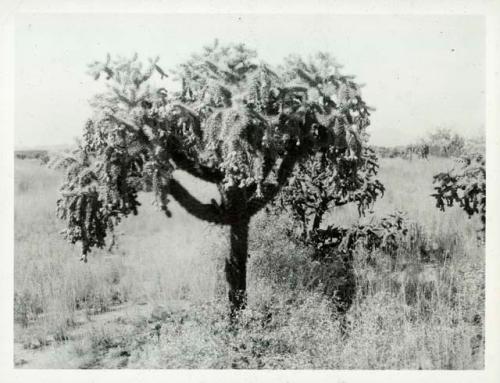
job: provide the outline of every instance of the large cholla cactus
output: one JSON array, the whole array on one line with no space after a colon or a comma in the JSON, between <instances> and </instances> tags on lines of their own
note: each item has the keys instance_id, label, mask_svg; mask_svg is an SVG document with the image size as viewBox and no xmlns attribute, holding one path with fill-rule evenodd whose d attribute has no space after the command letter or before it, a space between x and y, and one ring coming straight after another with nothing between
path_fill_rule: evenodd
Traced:
<instances>
[{"instance_id":1,"label":"large cholla cactus","mask_svg":"<svg viewBox=\"0 0 500 383\"><path fill-rule=\"evenodd\" d=\"M121 217L138 211L137 193L146 178L151 182L159 205L169 217L168 201L171 197L197 218L220 225L229 225L231 247L226 263L226 274L229 287L229 298L233 312L245 305L248 227L251 217L275 198L298 164L306 164L311 156L322 156L329 161L327 166L348 168L349 178L366 164L362 153L369 112L352 77L341 75L334 60L326 54L319 54L308 61L295 57L286 58L282 66L275 68L256 60L256 53L242 45L221 46L216 43L178 67L174 74L180 85L175 92L161 87L161 79L166 76L155 58L144 67L137 57L96 62L90 66L91 74L97 79L104 76L107 90L93 99L94 114L85 126L79 153L71 161L58 203L59 216L67 221L66 237L72 242L81 241L84 259L93 246L103 247L107 233L115 227ZM221 202L202 203L190 194L172 175L177 168L218 186ZM338 182L343 182L344 173L342 169L337 176Z\"/></svg>"}]
</instances>

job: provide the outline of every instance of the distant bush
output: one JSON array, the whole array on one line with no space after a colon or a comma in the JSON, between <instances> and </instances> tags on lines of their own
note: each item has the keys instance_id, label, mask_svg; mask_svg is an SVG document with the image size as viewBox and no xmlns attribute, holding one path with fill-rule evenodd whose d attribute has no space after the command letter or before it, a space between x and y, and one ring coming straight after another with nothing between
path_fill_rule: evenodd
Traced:
<instances>
[{"instance_id":1,"label":"distant bush","mask_svg":"<svg viewBox=\"0 0 500 383\"><path fill-rule=\"evenodd\" d=\"M49 157L48 155L48 151L44 150L19 150L15 151L15 158L22 160L29 159L34 160L32 159L37 159L45 163L47 162Z\"/></svg>"},{"instance_id":2,"label":"distant bush","mask_svg":"<svg viewBox=\"0 0 500 383\"><path fill-rule=\"evenodd\" d=\"M467 154L476 153L485 153L485 137L481 135L476 137L466 138L451 130L446 128L439 128L428 134L417 142L406 145L401 145L392 147L382 146L375 146L374 149L377 155L381 158L402 158L406 159L421 158L426 158L430 155L438 157L459 157Z\"/></svg>"},{"instance_id":3,"label":"distant bush","mask_svg":"<svg viewBox=\"0 0 500 383\"><path fill-rule=\"evenodd\" d=\"M484 156L486 152L486 139L484 135L479 135L477 136L468 138L465 142L465 147L464 149L466 154L472 154L476 153L477 154L481 154Z\"/></svg>"}]
</instances>

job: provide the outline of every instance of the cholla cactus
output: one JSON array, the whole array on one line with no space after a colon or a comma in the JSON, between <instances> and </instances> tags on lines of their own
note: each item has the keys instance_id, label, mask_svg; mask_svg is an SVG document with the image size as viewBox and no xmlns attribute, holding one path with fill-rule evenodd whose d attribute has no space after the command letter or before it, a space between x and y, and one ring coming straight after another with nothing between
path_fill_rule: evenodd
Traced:
<instances>
[{"instance_id":1,"label":"cholla cactus","mask_svg":"<svg viewBox=\"0 0 500 383\"><path fill-rule=\"evenodd\" d=\"M58 204L59 216L67 221L66 237L72 242L81 241L84 257L94 246L103 247L107 233L114 228L121 217L138 212L137 192L145 177L151 183L159 205L169 217L168 203L170 196L190 213L202 220L231 227L231 247L226 264L226 274L229 285L229 299L234 312L245 305L248 226L251 217L273 200L292 174L297 164L307 164L307 159L319 152L328 159L328 166L338 168L335 180L341 183L357 171L366 171L366 162L363 153L365 130L369 123L369 109L361 97L360 88L351 77L339 74L339 65L327 54L319 54L308 61L295 57L287 58L282 66L275 68L256 60L256 53L241 44L222 46L216 42L188 60L172 72L181 85L180 91L168 91L160 82L166 75L156 58L144 66L137 57L112 60L109 54L104 62L95 62L88 68L95 80L104 78L106 90L91 101L95 113L84 127L83 139L77 158L68 169ZM190 194L172 175L177 168L201 179L216 184L221 195L221 203L203 204ZM159 74L159 85L155 87L151 78Z\"/></svg>"},{"instance_id":2,"label":"cholla cactus","mask_svg":"<svg viewBox=\"0 0 500 383\"><path fill-rule=\"evenodd\" d=\"M462 208L467 213L470 219L474 215L479 215L481 223L481 227L478 231L478 238L484 239L486 224L486 176L485 159L483 154L468 154L456 160L456 166L449 171L440 173L434 176L435 192L432 196L436 199L436 205L442 212L447 207L451 207L456 204Z\"/></svg>"},{"instance_id":3,"label":"cholla cactus","mask_svg":"<svg viewBox=\"0 0 500 383\"><path fill-rule=\"evenodd\" d=\"M308 241L319 230L325 215L334 208L351 203L357 205L359 216L363 215L384 192L385 188L380 181L375 178L378 171L378 160L373 150L365 146L355 159L349 156L337 156L335 146L328 150L299 164L295 169L287 185L283 187L278 197L273 204L274 208L286 209L290 212L299 231L298 239Z\"/></svg>"}]
</instances>

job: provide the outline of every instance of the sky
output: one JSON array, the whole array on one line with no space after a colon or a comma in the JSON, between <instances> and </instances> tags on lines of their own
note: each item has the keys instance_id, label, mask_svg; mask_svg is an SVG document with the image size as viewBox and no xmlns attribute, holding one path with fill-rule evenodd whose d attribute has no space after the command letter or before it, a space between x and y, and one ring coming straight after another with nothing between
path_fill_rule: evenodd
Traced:
<instances>
[{"instance_id":1,"label":"sky","mask_svg":"<svg viewBox=\"0 0 500 383\"><path fill-rule=\"evenodd\" d=\"M132 56L136 51L145 62L150 57L160 56L160 64L165 69L173 68L216 38L222 43L242 42L257 50L260 59L274 65L279 64L285 56L293 53L305 56L321 51L331 52L344 67L342 72L356 76L356 81L367 84L363 89L363 97L369 105L375 107L368 130L374 145L398 145L411 143L437 127L448 127L465 136L474 136L483 132L485 121L485 25L482 16L352 16L330 15L219 15L63 14L22 14L16 18L15 45L15 147L19 149L72 144L81 133L84 122L92 113L88 101L104 84L93 80L86 72L88 63L95 60L104 60L107 54Z\"/></svg>"}]
</instances>

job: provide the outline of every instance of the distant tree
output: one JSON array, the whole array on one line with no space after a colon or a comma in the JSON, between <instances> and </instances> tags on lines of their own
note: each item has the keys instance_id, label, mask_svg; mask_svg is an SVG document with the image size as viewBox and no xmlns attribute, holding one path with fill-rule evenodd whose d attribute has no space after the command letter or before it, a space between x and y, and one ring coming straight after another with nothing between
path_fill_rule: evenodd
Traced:
<instances>
[{"instance_id":1,"label":"distant tree","mask_svg":"<svg viewBox=\"0 0 500 383\"><path fill-rule=\"evenodd\" d=\"M428 159L428 157L430 153L430 148L428 144L424 142L425 143L420 143L418 146L418 154L419 158L426 159Z\"/></svg>"},{"instance_id":2,"label":"distant tree","mask_svg":"<svg viewBox=\"0 0 500 383\"><path fill-rule=\"evenodd\" d=\"M439 128L434 131L428 134L426 141L430 148L430 154L445 157L449 157L453 156L455 157L460 156L464 154L465 140L463 137L448 128Z\"/></svg>"},{"instance_id":3,"label":"distant tree","mask_svg":"<svg viewBox=\"0 0 500 383\"><path fill-rule=\"evenodd\" d=\"M145 66L135 56L131 59L121 58L90 64L90 71L96 80L105 75L107 90L95 96L92 102L94 114L85 125L82 143L77 154L70 160L58 205L58 214L66 223L65 236L73 243L82 242L83 261L92 247L104 247L107 233L113 230L123 216L138 213L137 193L144 178L150 178L158 204L167 216L171 216L168 206L169 198L173 198L187 211L201 220L230 227L230 251L226 261L225 272L229 287L229 300L233 314L246 305L246 272L249 223L252 217L271 201L287 183L297 165L304 164L315 155L328 160L329 166L347 168L338 173L335 180L346 182L343 177L352 177L358 166L363 166L362 156L364 131L368 124L369 111L353 78L339 73L339 66L329 54L319 53L307 62L299 57L288 57L278 69L256 60L256 53L241 44L222 46L216 42L182 64L174 73L180 84L177 92L154 86L151 77L157 72L161 78L167 76L155 58ZM178 169L216 185L220 194L220 202L201 203L171 175Z\"/></svg>"}]
</instances>

